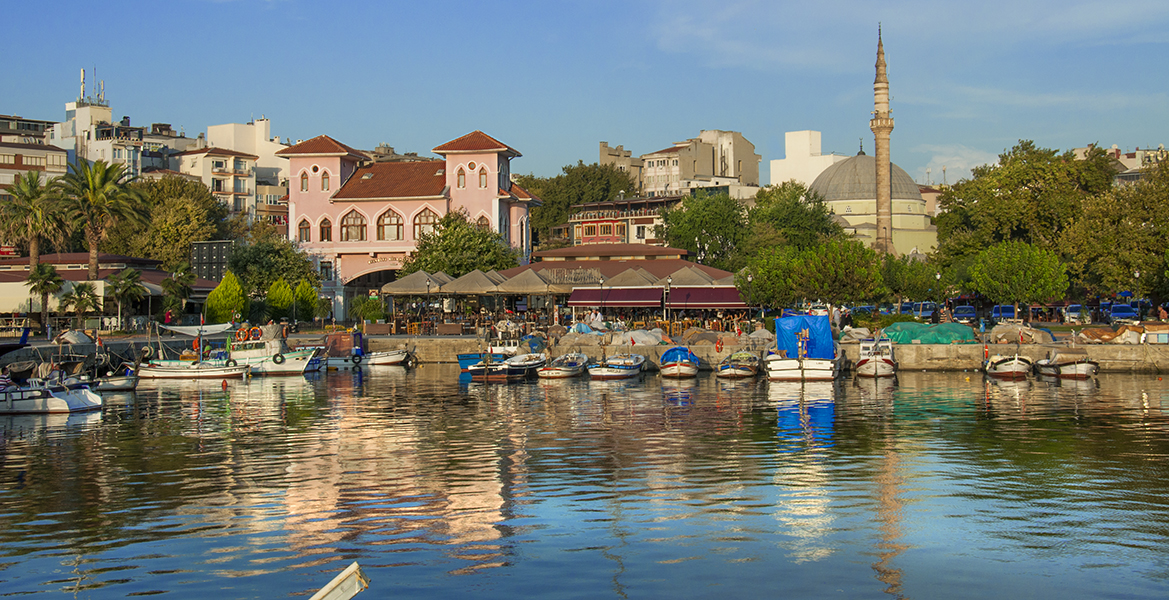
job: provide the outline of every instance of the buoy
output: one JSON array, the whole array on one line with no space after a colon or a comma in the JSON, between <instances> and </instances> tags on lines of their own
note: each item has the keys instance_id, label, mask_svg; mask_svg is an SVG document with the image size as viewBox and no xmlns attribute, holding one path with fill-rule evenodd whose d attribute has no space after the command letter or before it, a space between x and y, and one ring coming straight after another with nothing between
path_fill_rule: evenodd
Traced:
<instances>
[{"instance_id":1,"label":"buoy","mask_svg":"<svg viewBox=\"0 0 1169 600\"><path fill-rule=\"evenodd\" d=\"M226 380L223 380L222 383L222 388L225 392L227 389L228 385Z\"/></svg>"},{"instance_id":2,"label":"buoy","mask_svg":"<svg viewBox=\"0 0 1169 600\"><path fill-rule=\"evenodd\" d=\"M965 379L965 381L969 382L970 381L970 377L968 375Z\"/></svg>"}]
</instances>

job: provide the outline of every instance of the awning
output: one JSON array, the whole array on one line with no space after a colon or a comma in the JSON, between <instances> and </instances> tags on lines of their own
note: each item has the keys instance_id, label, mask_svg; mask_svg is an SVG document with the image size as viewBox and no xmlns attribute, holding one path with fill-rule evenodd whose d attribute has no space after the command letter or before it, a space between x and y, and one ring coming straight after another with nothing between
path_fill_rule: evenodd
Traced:
<instances>
[{"instance_id":1,"label":"awning","mask_svg":"<svg viewBox=\"0 0 1169 600\"><path fill-rule=\"evenodd\" d=\"M662 296L662 288L651 288L581 288L575 289L569 298L568 306L598 307L624 307L628 308L643 307L661 308Z\"/></svg>"},{"instance_id":2,"label":"awning","mask_svg":"<svg viewBox=\"0 0 1169 600\"><path fill-rule=\"evenodd\" d=\"M666 305L670 309L745 309L749 306L741 299L739 292L735 287L671 287Z\"/></svg>"}]
</instances>

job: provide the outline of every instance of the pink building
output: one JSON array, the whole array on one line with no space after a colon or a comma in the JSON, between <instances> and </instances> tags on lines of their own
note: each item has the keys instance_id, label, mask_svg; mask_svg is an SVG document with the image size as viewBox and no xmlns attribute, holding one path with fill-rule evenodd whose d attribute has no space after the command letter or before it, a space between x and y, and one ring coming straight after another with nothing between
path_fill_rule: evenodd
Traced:
<instances>
[{"instance_id":1,"label":"pink building","mask_svg":"<svg viewBox=\"0 0 1169 600\"><path fill-rule=\"evenodd\" d=\"M396 278L396 273L415 248L422 233L431 231L440 218L451 211L464 209L477 224L500 232L511 246L521 251L524 264L532 252L528 208L539 205L539 200L510 180L510 160L522 154L478 130L432 149L444 160L412 162L373 162L369 156L323 134L276 153L289 160L289 234L320 266L325 291L333 296L336 314L340 315L345 296L363 295Z\"/></svg>"}]
</instances>

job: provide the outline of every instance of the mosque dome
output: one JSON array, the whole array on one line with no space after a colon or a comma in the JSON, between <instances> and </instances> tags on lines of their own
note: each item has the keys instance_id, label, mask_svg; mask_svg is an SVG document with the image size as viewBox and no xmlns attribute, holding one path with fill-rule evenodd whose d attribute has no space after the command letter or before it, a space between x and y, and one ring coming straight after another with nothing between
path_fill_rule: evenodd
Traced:
<instances>
[{"instance_id":1,"label":"mosque dome","mask_svg":"<svg viewBox=\"0 0 1169 600\"><path fill-rule=\"evenodd\" d=\"M809 189L818 193L828 202L848 200L874 200L876 196L876 157L860 154L843 161L831 165L814 180ZM918 186L906 172L895 164L891 164L891 199L924 201Z\"/></svg>"}]
</instances>

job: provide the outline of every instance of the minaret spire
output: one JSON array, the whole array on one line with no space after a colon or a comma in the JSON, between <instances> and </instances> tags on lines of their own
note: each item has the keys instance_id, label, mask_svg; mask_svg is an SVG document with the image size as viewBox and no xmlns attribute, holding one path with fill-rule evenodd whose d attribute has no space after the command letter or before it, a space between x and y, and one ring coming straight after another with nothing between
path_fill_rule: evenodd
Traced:
<instances>
[{"instance_id":1,"label":"minaret spire","mask_svg":"<svg viewBox=\"0 0 1169 600\"><path fill-rule=\"evenodd\" d=\"M873 248L879 252L895 254L893 243L891 195L891 164L889 143L894 124L889 107L889 88L886 63L880 26L879 23L876 69L874 84L874 112L869 125L875 136L876 180L876 237Z\"/></svg>"}]
</instances>

